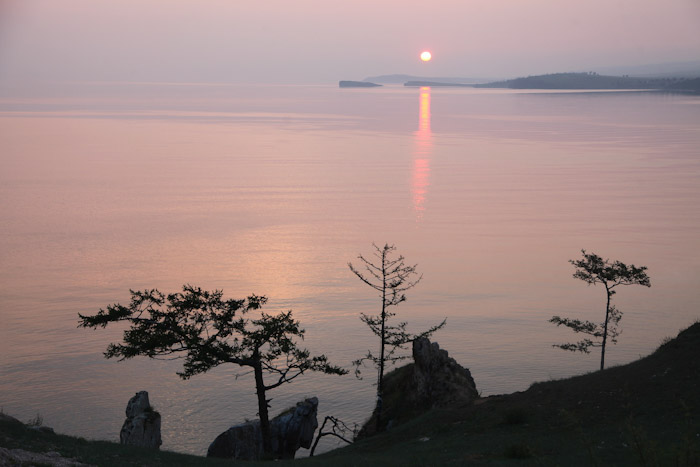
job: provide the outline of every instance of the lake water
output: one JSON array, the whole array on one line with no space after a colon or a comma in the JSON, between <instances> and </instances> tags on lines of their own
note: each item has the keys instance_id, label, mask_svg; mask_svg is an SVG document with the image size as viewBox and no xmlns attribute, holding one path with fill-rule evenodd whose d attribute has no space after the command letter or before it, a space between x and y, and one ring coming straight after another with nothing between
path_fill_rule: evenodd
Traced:
<instances>
[{"instance_id":1,"label":"lake water","mask_svg":"<svg viewBox=\"0 0 700 467\"><path fill-rule=\"evenodd\" d=\"M653 287L623 287L614 298L624 314L619 344L608 348L606 364L622 364L652 352L661 341L700 317L700 96L639 92L563 92L385 87L373 89L339 89L334 86L255 86L87 83L33 89L3 88L0 97L0 407L25 421L39 413L57 432L116 441L127 401L137 391L146 389L163 418L163 449L203 455L216 434L257 413L252 377L226 365L184 382L175 375L180 363L139 359L121 363L101 357L107 344L120 339L120 329L77 329L77 313L92 314L109 304L129 301L129 289L157 288L172 293L188 282L238 299L253 293L269 296L268 312L292 309L307 331L305 346L345 367L378 344L358 316L379 311L379 299L348 270L347 263L372 252L372 243L392 243L425 277L396 310L415 332L448 318L434 339L472 373L483 395L525 390L531 383L596 370L600 354L578 355L551 348L552 343L572 341L575 336L546 322L553 314L597 321L603 318L605 291L573 279L569 259L578 258L582 248L610 258L648 267ZM373 407L375 379L369 369L365 378L307 375L270 393L274 414L307 395L320 397L319 419L330 413L350 423L363 423ZM336 444L325 437L323 450Z\"/></svg>"}]
</instances>

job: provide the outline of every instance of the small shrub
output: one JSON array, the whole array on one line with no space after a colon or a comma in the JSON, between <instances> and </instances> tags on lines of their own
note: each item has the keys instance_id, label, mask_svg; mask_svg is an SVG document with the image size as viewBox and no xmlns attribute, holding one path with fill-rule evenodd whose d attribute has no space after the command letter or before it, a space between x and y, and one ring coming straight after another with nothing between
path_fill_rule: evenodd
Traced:
<instances>
[{"instance_id":1,"label":"small shrub","mask_svg":"<svg viewBox=\"0 0 700 467\"><path fill-rule=\"evenodd\" d=\"M42 414L37 413L37 415L32 419L26 422L26 425L32 427L39 427L43 425L43 416L40 415Z\"/></svg>"}]
</instances>

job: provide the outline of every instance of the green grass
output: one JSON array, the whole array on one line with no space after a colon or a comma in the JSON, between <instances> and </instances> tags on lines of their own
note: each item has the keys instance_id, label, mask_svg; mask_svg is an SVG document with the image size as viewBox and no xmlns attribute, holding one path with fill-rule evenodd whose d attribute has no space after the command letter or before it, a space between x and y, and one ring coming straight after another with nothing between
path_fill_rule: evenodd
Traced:
<instances>
[{"instance_id":1,"label":"green grass","mask_svg":"<svg viewBox=\"0 0 700 467\"><path fill-rule=\"evenodd\" d=\"M308 459L275 462L281 464L351 466L382 465L429 466L437 465L572 466L608 465L679 466L700 465L700 323L696 323L647 357L629 364L567 379L533 384L527 391L479 399L475 404L420 413L409 406L412 418L398 418L391 430L362 439L350 446ZM82 462L105 466L166 465L170 466L229 465L229 461L121 446L115 443L94 441L35 431L18 422L0 421L0 446L42 452L53 450ZM406 384L402 377L406 370L399 369L387 378L387 399L394 408L400 407L400 395ZM270 463L245 463L255 465Z\"/></svg>"}]
</instances>

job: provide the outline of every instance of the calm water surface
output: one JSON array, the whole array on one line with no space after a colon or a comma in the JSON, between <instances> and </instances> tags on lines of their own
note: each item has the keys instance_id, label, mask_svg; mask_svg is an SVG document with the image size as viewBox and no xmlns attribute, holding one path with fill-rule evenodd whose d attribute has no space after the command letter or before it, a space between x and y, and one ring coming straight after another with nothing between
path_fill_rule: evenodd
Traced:
<instances>
[{"instance_id":1,"label":"calm water surface","mask_svg":"<svg viewBox=\"0 0 700 467\"><path fill-rule=\"evenodd\" d=\"M138 390L146 390L163 417L164 449L203 455L212 438L232 424L256 416L253 379L225 366L183 382L174 374L180 363L139 359L120 363L102 358L106 344L120 339L120 329L77 330L77 313L93 313L111 303L128 301L130 289L158 288L171 293L187 282L240 299L252 293L270 296L268 312L292 309L307 330L306 346L345 367L377 344L357 316L378 311L378 299L349 272L347 262L371 251L371 243L393 243L425 277L397 310L415 332L447 317L447 325L434 339L472 373L483 395L524 390L533 382L596 370L598 357L566 353L550 346L574 337L546 322L554 314L598 321L603 317L604 291L572 279L571 260L584 248L607 257L649 267L652 288L626 287L615 296L624 315L620 343L608 351L608 364L626 363L648 353L700 316L700 97L650 93L523 92L461 89L339 89L333 86L220 86L131 84L75 84L38 90L2 89L0 100L0 407L25 421L38 413L57 431L92 438L117 440L127 400ZM274 414L307 395L320 397L320 417L330 414L361 424L373 406L374 379L369 371L367 379L310 375L271 393Z\"/></svg>"}]
</instances>

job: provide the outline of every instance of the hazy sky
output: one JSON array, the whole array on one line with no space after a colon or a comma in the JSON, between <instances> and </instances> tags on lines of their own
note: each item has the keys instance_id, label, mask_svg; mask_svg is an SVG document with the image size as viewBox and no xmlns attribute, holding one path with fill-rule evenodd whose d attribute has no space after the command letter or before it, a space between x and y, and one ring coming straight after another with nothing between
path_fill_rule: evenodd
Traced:
<instances>
[{"instance_id":1,"label":"hazy sky","mask_svg":"<svg viewBox=\"0 0 700 467\"><path fill-rule=\"evenodd\" d=\"M340 1L327 0L0 0L0 80L120 80L188 82L332 82L342 79L360 79L373 74L404 73L432 76L503 77L558 71L583 71L601 66L642 64L700 59L700 0L367 0ZM434 59L428 64L421 63L418 56L422 49L432 50Z\"/></svg>"}]
</instances>

